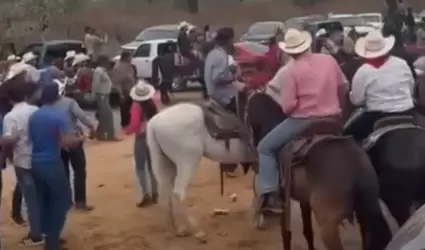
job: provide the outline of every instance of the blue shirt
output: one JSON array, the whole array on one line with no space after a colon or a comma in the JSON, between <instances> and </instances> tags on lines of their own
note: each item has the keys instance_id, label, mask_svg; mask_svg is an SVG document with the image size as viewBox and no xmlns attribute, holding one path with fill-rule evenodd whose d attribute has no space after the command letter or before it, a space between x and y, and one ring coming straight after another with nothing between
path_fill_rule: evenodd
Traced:
<instances>
[{"instance_id":1,"label":"blue shirt","mask_svg":"<svg viewBox=\"0 0 425 250\"><path fill-rule=\"evenodd\" d=\"M42 163L56 161L61 161L61 154L60 137L65 134L69 133L69 129L66 122L65 114L56 108L49 106L43 106L35 112L29 119L29 140L32 145L32 151L31 158L34 167L34 163Z\"/></svg>"}]
</instances>

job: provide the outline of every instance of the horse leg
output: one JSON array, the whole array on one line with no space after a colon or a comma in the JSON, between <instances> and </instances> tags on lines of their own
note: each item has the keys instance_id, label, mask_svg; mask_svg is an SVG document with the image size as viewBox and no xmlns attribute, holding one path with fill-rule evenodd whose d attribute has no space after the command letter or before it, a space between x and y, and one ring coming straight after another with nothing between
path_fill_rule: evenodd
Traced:
<instances>
[{"instance_id":1,"label":"horse leg","mask_svg":"<svg viewBox=\"0 0 425 250\"><path fill-rule=\"evenodd\" d=\"M179 220L177 224L177 236L186 236L194 232L196 237L202 239L205 235L205 233L198 229L197 222L192 218L188 216L184 202L186 199L187 194L187 190L194 174L200 161L201 155L190 160L186 159L186 161L181 161L177 163L177 174L175 179L175 183L172 196L172 202L173 216L176 222Z\"/></svg>"},{"instance_id":2,"label":"horse leg","mask_svg":"<svg viewBox=\"0 0 425 250\"><path fill-rule=\"evenodd\" d=\"M305 202L301 202L300 205L301 212L303 225L303 233L308 245L308 250L313 250L315 249L314 244L314 238L312 224L312 213L310 204Z\"/></svg>"},{"instance_id":3,"label":"horse leg","mask_svg":"<svg viewBox=\"0 0 425 250\"><path fill-rule=\"evenodd\" d=\"M327 250L343 250L342 242L339 233L339 225L342 221L344 217L344 210L342 206L341 207L342 203L334 200L330 200L330 198L326 198L326 195L320 194L313 192L311 196L311 206L317 220L321 235L322 240Z\"/></svg>"},{"instance_id":4,"label":"horse leg","mask_svg":"<svg viewBox=\"0 0 425 250\"><path fill-rule=\"evenodd\" d=\"M173 228L174 225L171 206L171 193L174 185L174 181L176 174L176 167L174 163L162 152L160 145L157 139L151 133L147 138L149 148L151 163L152 173L156 179L158 191L158 201L161 208L166 211L168 216L165 217L167 221L166 223L170 223Z\"/></svg>"}]
</instances>

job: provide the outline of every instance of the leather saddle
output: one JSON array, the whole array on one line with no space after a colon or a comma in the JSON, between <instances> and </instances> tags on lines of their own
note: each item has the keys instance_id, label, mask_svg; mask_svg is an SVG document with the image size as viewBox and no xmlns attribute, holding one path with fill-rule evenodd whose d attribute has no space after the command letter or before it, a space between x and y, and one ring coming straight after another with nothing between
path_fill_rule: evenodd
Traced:
<instances>
[{"instance_id":1,"label":"leather saddle","mask_svg":"<svg viewBox=\"0 0 425 250\"><path fill-rule=\"evenodd\" d=\"M362 147L367 151L371 149L378 141L380 138L390 132L403 129L423 129L416 125L415 117L408 115L401 115L399 116L394 116L386 117L382 118L375 122L372 133L362 142Z\"/></svg>"},{"instance_id":2,"label":"leather saddle","mask_svg":"<svg viewBox=\"0 0 425 250\"><path fill-rule=\"evenodd\" d=\"M381 129L385 127L403 124L415 124L415 119L413 116L407 115L401 115L399 116L385 117L378 120L374 125L374 131Z\"/></svg>"},{"instance_id":3,"label":"leather saddle","mask_svg":"<svg viewBox=\"0 0 425 250\"><path fill-rule=\"evenodd\" d=\"M217 140L224 140L226 143L226 147L229 151L229 139L240 139L250 145L250 138L248 129L244 125L240 118L235 114L227 110L222 106L216 102L211 100L203 105L202 105L204 116L205 124L208 131L211 137Z\"/></svg>"},{"instance_id":4,"label":"leather saddle","mask_svg":"<svg viewBox=\"0 0 425 250\"><path fill-rule=\"evenodd\" d=\"M297 166L304 161L310 150L321 142L328 140L334 140L348 138L348 136L343 136L343 125L335 118L323 118L318 120L312 124L306 129L302 132L300 136L296 139L287 144L281 151L280 156L284 159L283 168ZM286 166L289 164L291 166Z\"/></svg>"},{"instance_id":5,"label":"leather saddle","mask_svg":"<svg viewBox=\"0 0 425 250\"><path fill-rule=\"evenodd\" d=\"M185 66L189 64L190 62L191 61L187 58L183 56L179 53L174 53L174 65L178 67Z\"/></svg>"}]
</instances>

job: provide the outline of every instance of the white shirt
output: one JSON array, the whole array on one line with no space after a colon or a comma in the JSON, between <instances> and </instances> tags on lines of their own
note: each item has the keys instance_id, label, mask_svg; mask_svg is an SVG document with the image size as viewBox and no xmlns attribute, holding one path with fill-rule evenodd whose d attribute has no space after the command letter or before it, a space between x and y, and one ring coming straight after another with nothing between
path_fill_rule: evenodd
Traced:
<instances>
[{"instance_id":1,"label":"white shirt","mask_svg":"<svg viewBox=\"0 0 425 250\"><path fill-rule=\"evenodd\" d=\"M350 98L352 103L357 106L361 106L364 105L367 111L378 111L391 113L394 112L401 112L413 108L413 98L414 78L406 62L398 57L390 56L386 62L379 68L376 68L368 64L363 64L354 75L352 83L352 89L350 93Z\"/></svg>"},{"instance_id":2,"label":"white shirt","mask_svg":"<svg viewBox=\"0 0 425 250\"><path fill-rule=\"evenodd\" d=\"M15 104L11 111L4 116L3 125L3 136L17 136L18 140L13 150L13 164L15 167L19 167L27 169L31 169L31 162L30 158L31 154L31 147L29 143L28 132L28 124L30 116L38 109L36 106L30 105L25 102Z\"/></svg>"}]
</instances>

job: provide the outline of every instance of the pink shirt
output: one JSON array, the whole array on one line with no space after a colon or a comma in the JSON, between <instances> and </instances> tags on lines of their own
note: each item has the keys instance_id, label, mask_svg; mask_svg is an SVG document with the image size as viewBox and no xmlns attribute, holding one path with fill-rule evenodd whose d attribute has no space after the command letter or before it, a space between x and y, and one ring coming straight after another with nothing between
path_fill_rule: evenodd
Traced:
<instances>
[{"instance_id":1,"label":"pink shirt","mask_svg":"<svg viewBox=\"0 0 425 250\"><path fill-rule=\"evenodd\" d=\"M287 68L283 74L282 79L281 97L282 99L281 103L284 113L292 117L306 118L307 117L319 117L336 115L341 112L338 92L339 86L345 84L345 79L335 59L328 55L311 53L307 53L299 58L292 60L288 63Z\"/></svg>"},{"instance_id":2,"label":"pink shirt","mask_svg":"<svg viewBox=\"0 0 425 250\"><path fill-rule=\"evenodd\" d=\"M129 112L130 112L130 121L128 126L123 129L124 133L129 135L130 134L137 134L145 132L146 121L142 121L142 117L143 111L140 106L137 102L133 102ZM152 99L158 108L162 107L161 106L160 98L158 93L156 93L154 97Z\"/></svg>"}]
</instances>

